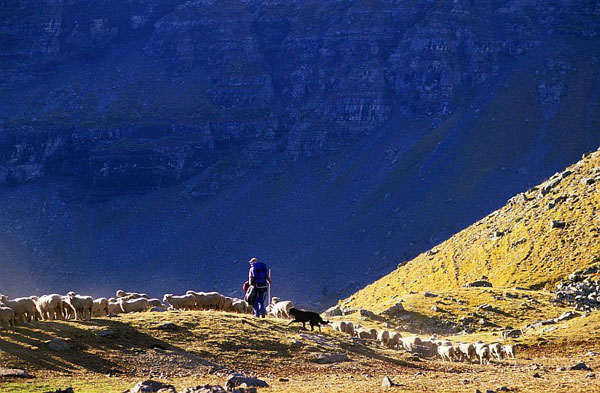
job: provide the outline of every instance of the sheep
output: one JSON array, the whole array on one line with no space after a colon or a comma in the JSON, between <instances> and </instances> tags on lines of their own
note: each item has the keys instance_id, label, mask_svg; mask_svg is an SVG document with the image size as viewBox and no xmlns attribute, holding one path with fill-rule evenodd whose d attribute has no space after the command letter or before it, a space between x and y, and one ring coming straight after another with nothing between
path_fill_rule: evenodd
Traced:
<instances>
[{"instance_id":1,"label":"sheep","mask_svg":"<svg viewBox=\"0 0 600 393\"><path fill-rule=\"evenodd\" d=\"M294 305L292 301L278 301L277 303L273 305L271 312L271 314L277 318L283 318L290 319L289 310L294 307Z\"/></svg>"},{"instance_id":2,"label":"sheep","mask_svg":"<svg viewBox=\"0 0 600 393\"><path fill-rule=\"evenodd\" d=\"M168 304L174 309L185 310L193 310L196 306L196 299L194 295L189 294L181 296L175 296L171 294L165 294L162 301Z\"/></svg>"},{"instance_id":3,"label":"sheep","mask_svg":"<svg viewBox=\"0 0 600 393\"><path fill-rule=\"evenodd\" d=\"M93 306L93 298L89 296L85 296L79 295L72 291L68 292L65 300L67 304L68 304L74 309L75 319L84 320L90 320L91 318Z\"/></svg>"},{"instance_id":4,"label":"sheep","mask_svg":"<svg viewBox=\"0 0 600 393\"><path fill-rule=\"evenodd\" d=\"M477 354L476 354L474 345L470 343L460 343L459 346L459 350L462 355L463 359L466 359L470 361L477 358Z\"/></svg>"},{"instance_id":5,"label":"sheep","mask_svg":"<svg viewBox=\"0 0 600 393\"><path fill-rule=\"evenodd\" d=\"M400 333L396 332L392 332L390 337L389 346L392 348L396 348L401 345L401 339L402 337Z\"/></svg>"},{"instance_id":6,"label":"sheep","mask_svg":"<svg viewBox=\"0 0 600 393\"><path fill-rule=\"evenodd\" d=\"M448 361L450 362L454 360L455 356L454 347L451 345L439 345L437 348L438 353L442 361Z\"/></svg>"},{"instance_id":7,"label":"sheep","mask_svg":"<svg viewBox=\"0 0 600 393\"><path fill-rule=\"evenodd\" d=\"M67 320L70 319L74 319L75 317L75 310L71 304L67 301L67 296L61 296L61 300L63 315L63 319Z\"/></svg>"},{"instance_id":8,"label":"sheep","mask_svg":"<svg viewBox=\"0 0 600 393\"><path fill-rule=\"evenodd\" d=\"M502 345L499 343L493 343L489 345L490 351L490 352L493 356L499 360L503 359L502 358Z\"/></svg>"},{"instance_id":9,"label":"sheep","mask_svg":"<svg viewBox=\"0 0 600 393\"><path fill-rule=\"evenodd\" d=\"M353 322L349 321L345 323L347 324L346 325L345 332L351 336L354 336L355 334L355 328Z\"/></svg>"},{"instance_id":10,"label":"sheep","mask_svg":"<svg viewBox=\"0 0 600 393\"><path fill-rule=\"evenodd\" d=\"M385 330L382 330L377 333L377 342L382 345L385 346L389 346L390 339L390 335L389 331Z\"/></svg>"},{"instance_id":11,"label":"sheep","mask_svg":"<svg viewBox=\"0 0 600 393\"><path fill-rule=\"evenodd\" d=\"M463 355L461 351L460 350L460 343L452 343L453 350L454 356L454 360L459 362L463 360Z\"/></svg>"},{"instance_id":12,"label":"sheep","mask_svg":"<svg viewBox=\"0 0 600 393\"><path fill-rule=\"evenodd\" d=\"M15 321L28 322L37 322L38 316L36 305L34 298L26 297L10 300L4 295L0 295L0 306L2 305L12 309L15 315Z\"/></svg>"},{"instance_id":13,"label":"sheep","mask_svg":"<svg viewBox=\"0 0 600 393\"><path fill-rule=\"evenodd\" d=\"M331 326L334 330L342 332L345 332L346 330L346 322L344 321L334 321L336 322L332 322Z\"/></svg>"},{"instance_id":14,"label":"sheep","mask_svg":"<svg viewBox=\"0 0 600 393\"><path fill-rule=\"evenodd\" d=\"M119 298L126 298L126 300L132 300L140 298L144 298L149 299L149 295L142 293L130 292L126 292L122 290L117 290L116 293L116 297Z\"/></svg>"},{"instance_id":15,"label":"sheep","mask_svg":"<svg viewBox=\"0 0 600 393\"><path fill-rule=\"evenodd\" d=\"M148 300L148 302L150 307L162 307L164 306L160 299L152 298Z\"/></svg>"},{"instance_id":16,"label":"sheep","mask_svg":"<svg viewBox=\"0 0 600 393\"><path fill-rule=\"evenodd\" d=\"M478 342L474 344L474 345L477 356L479 357L480 363L482 365L484 364L484 360L489 364L491 356L490 349L488 345L484 343L480 342Z\"/></svg>"},{"instance_id":17,"label":"sheep","mask_svg":"<svg viewBox=\"0 0 600 393\"><path fill-rule=\"evenodd\" d=\"M421 339L421 343L418 345L420 345L427 348L430 356L436 356L438 352L437 353L438 344L435 342L438 340L435 340Z\"/></svg>"},{"instance_id":18,"label":"sheep","mask_svg":"<svg viewBox=\"0 0 600 393\"><path fill-rule=\"evenodd\" d=\"M124 313L138 312L142 312L147 311L149 307L149 303L148 299L144 298L140 298L132 300L127 300L124 298L119 299L119 304L121 308Z\"/></svg>"},{"instance_id":19,"label":"sheep","mask_svg":"<svg viewBox=\"0 0 600 393\"><path fill-rule=\"evenodd\" d=\"M508 357L509 357L513 359L515 358L515 345L504 345L502 348L502 350L508 359Z\"/></svg>"},{"instance_id":20,"label":"sheep","mask_svg":"<svg viewBox=\"0 0 600 393\"><path fill-rule=\"evenodd\" d=\"M247 307L247 303L243 300L239 299L234 299L232 305L232 311L236 313L245 314L246 312Z\"/></svg>"},{"instance_id":21,"label":"sheep","mask_svg":"<svg viewBox=\"0 0 600 393\"><path fill-rule=\"evenodd\" d=\"M216 292L207 292L209 293L191 291L187 291L186 294L194 296L195 300L195 305L197 309L205 310L210 309L219 310L224 301L224 296Z\"/></svg>"},{"instance_id":22,"label":"sheep","mask_svg":"<svg viewBox=\"0 0 600 393\"><path fill-rule=\"evenodd\" d=\"M92 316L95 317L101 317L109 315L109 310L108 306L109 302L106 298L99 298L94 300L93 301L92 312Z\"/></svg>"},{"instance_id":23,"label":"sheep","mask_svg":"<svg viewBox=\"0 0 600 393\"><path fill-rule=\"evenodd\" d=\"M50 320L59 319L63 319L63 304L61 296L57 294L53 294L49 295L45 295L40 297L35 301L37 310L40 315L41 319Z\"/></svg>"},{"instance_id":24,"label":"sheep","mask_svg":"<svg viewBox=\"0 0 600 393\"><path fill-rule=\"evenodd\" d=\"M9 329L15 325L15 314L12 308L8 307L0 306L0 323L5 329Z\"/></svg>"},{"instance_id":25,"label":"sheep","mask_svg":"<svg viewBox=\"0 0 600 393\"><path fill-rule=\"evenodd\" d=\"M365 340L370 339L372 339L371 333L368 331L361 328L360 328L355 331L355 332L358 338L365 339Z\"/></svg>"},{"instance_id":26,"label":"sheep","mask_svg":"<svg viewBox=\"0 0 600 393\"><path fill-rule=\"evenodd\" d=\"M377 329L373 328L368 329L369 333L370 332L372 339L374 339L374 341L377 337L378 332Z\"/></svg>"},{"instance_id":27,"label":"sheep","mask_svg":"<svg viewBox=\"0 0 600 393\"><path fill-rule=\"evenodd\" d=\"M112 302L109 301L108 306L108 311L109 315L111 315L123 313L123 311L118 301Z\"/></svg>"},{"instance_id":28,"label":"sheep","mask_svg":"<svg viewBox=\"0 0 600 393\"><path fill-rule=\"evenodd\" d=\"M405 337L401 338L401 342L404 349L409 352L414 351L416 345L420 345L422 344L422 340L418 337L414 336L410 337Z\"/></svg>"},{"instance_id":29,"label":"sheep","mask_svg":"<svg viewBox=\"0 0 600 393\"><path fill-rule=\"evenodd\" d=\"M223 298L220 309L223 311L227 312L231 312L232 310L233 300L231 297L223 296Z\"/></svg>"}]
</instances>

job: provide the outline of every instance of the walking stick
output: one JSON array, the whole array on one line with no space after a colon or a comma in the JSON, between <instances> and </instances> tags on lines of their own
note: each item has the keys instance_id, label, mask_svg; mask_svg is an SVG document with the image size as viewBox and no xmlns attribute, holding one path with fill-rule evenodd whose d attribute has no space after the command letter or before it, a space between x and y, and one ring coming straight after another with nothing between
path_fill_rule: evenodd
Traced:
<instances>
[{"instance_id":1,"label":"walking stick","mask_svg":"<svg viewBox=\"0 0 600 393\"><path fill-rule=\"evenodd\" d=\"M268 305L272 304L271 303L271 285L272 285L269 281L268 284ZM269 269L268 274L269 279L271 279L271 269Z\"/></svg>"}]
</instances>

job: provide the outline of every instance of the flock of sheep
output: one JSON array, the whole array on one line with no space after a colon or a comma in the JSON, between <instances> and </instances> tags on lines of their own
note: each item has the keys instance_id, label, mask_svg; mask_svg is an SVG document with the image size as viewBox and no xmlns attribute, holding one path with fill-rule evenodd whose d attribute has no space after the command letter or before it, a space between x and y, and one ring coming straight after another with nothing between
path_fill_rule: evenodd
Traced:
<instances>
[{"instance_id":1,"label":"flock of sheep","mask_svg":"<svg viewBox=\"0 0 600 393\"><path fill-rule=\"evenodd\" d=\"M0 294L0 325L7 329L19 323L27 322L32 323L41 320L67 320L71 319L80 320L89 320L93 317L102 317L115 314L147 311L154 307L158 307L160 311L165 309L184 310L216 310L240 313L252 313L252 307L244 300L228 297L215 292L202 292L188 291L185 295L177 296L170 294L165 294L162 301L142 293L126 292L118 289L115 298L100 298L94 299L90 296L85 296L70 292L63 296L58 294L25 297L10 299L4 295Z\"/></svg>"},{"instance_id":2,"label":"flock of sheep","mask_svg":"<svg viewBox=\"0 0 600 393\"><path fill-rule=\"evenodd\" d=\"M0 324L5 328L9 328L20 322L35 322L39 320L71 319L80 320L89 320L93 317L102 317L115 314L147 311L154 307L160 307L161 311L167 308L174 310L215 310L247 314L252 312L252 307L244 300L228 297L216 292L201 292L189 291L184 295L165 294L162 300L150 298L145 294L118 290L115 298L102 298L94 299L90 296L83 296L71 291L64 296L56 294L18 298L10 300L4 295L0 295ZM489 363L492 358L515 357L515 345L503 345L499 343L486 344L482 342L468 343L454 343L448 340L424 339L415 336L403 337L398 333L385 330L368 329L348 321L336 321L331 323L333 329L362 339L373 340L386 347L427 354L431 356L438 356L444 361L478 361L482 364ZM295 306L291 301L281 301L275 296L267 308L268 313L277 318L290 318L289 310Z\"/></svg>"},{"instance_id":3,"label":"flock of sheep","mask_svg":"<svg viewBox=\"0 0 600 393\"><path fill-rule=\"evenodd\" d=\"M398 349L402 348L409 352L417 352L434 356L438 356L441 360L450 362L455 361L479 361L480 364L489 363L492 358L500 360L505 357L515 358L515 345L503 345L499 343L488 344L480 341L473 343L454 343L448 340L439 340L435 338L425 339L416 336L402 337L400 333L383 330L378 331L374 328L368 329L349 321L336 321L331 324L333 329L362 339L371 340L375 340L380 344L387 347Z\"/></svg>"}]
</instances>

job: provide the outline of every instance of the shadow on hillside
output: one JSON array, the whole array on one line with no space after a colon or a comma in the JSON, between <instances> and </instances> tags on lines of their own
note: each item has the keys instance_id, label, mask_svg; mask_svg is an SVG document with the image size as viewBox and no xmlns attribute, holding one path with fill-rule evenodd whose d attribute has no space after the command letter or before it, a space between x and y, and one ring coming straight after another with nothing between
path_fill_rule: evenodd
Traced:
<instances>
[{"instance_id":1,"label":"shadow on hillside","mask_svg":"<svg viewBox=\"0 0 600 393\"><path fill-rule=\"evenodd\" d=\"M134 355L140 351L153 349L174 351L192 358L201 366L213 366L214 364L198 357L180 348L141 332L128 324L110 319L95 319L87 322L73 321L63 322L45 321L34 324L25 324L17 326L11 331L0 331L0 355L4 353L15 357L20 368L27 368L31 370L42 369L66 373L81 369L96 373L111 374L121 374L127 372L126 365L116 363L110 357L116 357L114 353ZM47 342L56 338L67 339L71 348L63 351L54 351L48 348ZM106 336L100 336L96 332L110 330L114 332ZM87 330L94 326L96 330Z\"/></svg>"}]
</instances>

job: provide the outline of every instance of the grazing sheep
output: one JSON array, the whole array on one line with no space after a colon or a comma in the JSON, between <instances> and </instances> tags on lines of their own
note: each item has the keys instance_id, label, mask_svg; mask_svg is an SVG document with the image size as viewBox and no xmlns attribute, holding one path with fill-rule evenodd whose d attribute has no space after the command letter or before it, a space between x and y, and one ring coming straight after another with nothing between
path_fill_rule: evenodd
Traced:
<instances>
[{"instance_id":1,"label":"grazing sheep","mask_svg":"<svg viewBox=\"0 0 600 393\"><path fill-rule=\"evenodd\" d=\"M76 318L75 317L75 310L71 304L67 301L67 296L61 296L61 300L63 313L63 319L67 320Z\"/></svg>"},{"instance_id":2,"label":"grazing sheep","mask_svg":"<svg viewBox=\"0 0 600 393\"><path fill-rule=\"evenodd\" d=\"M430 356L434 356L438 353L437 351L438 345L435 340L433 340L421 339L421 343L419 345L426 347L430 351L428 351Z\"/></svg>"},{"instance_id":3,"label":"grazing sheep","mask_svg":"<svg viewBox=\"0 0 600 393\"><path fill-rule=\"evenodd\" d=\"M367 330L370 332L370 333L373 340L376 340L377 339L377 335L378 333L377 329L373 328L371 328Z\"/></svg>"},{"instance_id":4,"label":"grazing sheep","mask_svg":"<svg viewBox=\"0 0 600 393\"><path fill-rule=\"evenodd\" d=\"M91 318L93 306L93 298L89 296L85 296L79 295L72 291L68 292L65 300L67 304L68 304L74 309L75 319L82 320L90 320Z\"/></svg>"},{"instance_id":5,"label":"grazing sheep","mask_svg":"<svg viewBox=\"0 0 600 393\"><path fill-rule=\"evenodd\" d=\"M345 323L347 324L346 325L345 332L351 336L354 336L355 334L355 328L353 322L349 321Z\"/></svg>"},{"instance_id":6,"label":"grazing sheep","mask_svg":"<svg viewBox=\"0 0 600 393\"><path fill-rule=\"evenodd\" d=\"M48 320L63 319L63 312L62 299L60 295L56 294L52 294L50 295L44 295L40 297L35 301L37 310L41 318L41 319Z\"/></svg>"},{"instance_id":7,"label":"grazing sheep","mask_svg":"<svg viewBox=\"0 0 600 393\"><path fill-rule=\"evenodd\" d=\"M123 311L119 302L118 301L112 302L109 301L108 306L108 314L111 315L123 313Z\"/></svg>"},{"instance_id":8,"label":"grazing sheep","mask_svg":"<svg viewBox=\"0 0 600 393\"><path fill-rule=\"evenodd\" d=\"M15 325L15 314L12 308L8 307L0 306L0 323L5 329L9 329Z\"/></svg>"},{"instance_id":9,"label":"grazing sheep","mask_svg":"<svg viewBox=\"0 0 600 393\"><path fill-rule=\"evenodd\" d=\"M164 306L160 299L152 298L153 299L149 299L148 302L150 307L162 307Z\"/></svg>"},{"instance_id":10,"label":"grazing sheep","mask_svg":"<svg viewBox=\"0 0 600 393\"><path fill-rule=\"evenodd\" d=\"M508 359L508 357L509 357L513 359L515 358L515 345L504 345L502 348L502 350Z\"/></svg>"},{"instance_id":11,"label":"grazing sheep","mask_svg":"<svg viewBox=\"0 0 600 393\"><path fill-rule=\"evenodd\" d=\"M294 307L294 305L292 301L278 301L277 303L273 305L271 312L271 314L277 318L283 318L288 319L290 318L289 311L290 309Z\"/></svg>"},{"instance_id":12,"label":"grazing sheep","mask_svg":"<svg viewBox=\"0 0 600 393\"><path fill-rule=\"evenodd\" d=\"M10 300L4 295L0 295L0 306L4 306L12 309L15 315L15 321L26 322L37 322L38 316L35 300L29 297L18 298Z\"/></svg>"},{"instance_id":13,"label":"grazing sheep","mask_svg":"<svg viewBox=\"0 0 600 393\"><path fill-rule=\"evenodd\" d=\"M360 328L355 331L355 332L357 336L358 337L362 339L368 340L372 339L372 336L370 332L361 328Z\"/></svg>"},{"instance_id":14,"label":"grazing sheep","mask_svg":"<svg viewBox=\"0 0 600 393\"><path fill-rule=\"evenodd\" d=\"M480 342L478 342L474 344L474 345L477 356L479 357L480 363L482 365L484 364L484 360L489 364L491 356L490 349L488 345L484 343Z\"/></svg>"},{"instance_id":15,"label":"grazing sheep","mask_svg":"<svg viewBox=\"0 0 600 393\"><path fill-rule=\"evenodd\" d=\"M462 355L463 359L465 359L471 361L477 358L477 354L476 354L474 345L470 343L460 343L459 346L459 350Z\"/></svg>"},{"instance_id":16,"label":"grazing sheep","mask_svg":"<svg viewBox=\"0 0 600 393\"><path fill-rule=\"evenodd\" d=\"M132 300L127 300L124 298L119 299L119 305L124 313L139 312L143 312L148 310L149 306L148 299L144 298L140 298Z\"/></svg>"},{"instance_id":17,"label":"grazing sheep","mask_svg":"<svg viewBox=\"0 0 600 393\"><path fill-rule=\"evenodd\" d=\"M463 355L461 351L460 350L460 343L453 343L452 346L453 348L454 360L459 362L463 360Z\"/></svg>"},{"instance_id":18,"label":"grazing sheep","mask_svg":"<svg viewBox=\"0 0 600 393\"><path fill-rule=\"evenodd\" d=\"M109 302L106 298L99 298L94 300L93 301L92 312L92 316L95 317L101 317L109 315L109 310L108 306Z\"/></svg>"},{"instance_id":19,"label":"grazing sheep","mask_svg":"<svg viewBox=\"0 0 600 393\"><path fill-rule=\"evenodd\" d=\"M228 312L233 312L232 307L234 299L230 298L232 297L223 296L223 298L220 309L223 311Z\"/></svg>"},{"instance_id":20,"label":"grazing sheep","mask_svg":"<svg viewBox=\"0 0 600 393\"><path fill-rule=\"evenodd\" d=\"M410 337L405 337L401 338L402 346L405 350L410 352L414 350L416 345L420 345L422 344L422 340L418 337L414 336Z\"/></svg>"},{"instance_id":21,"label":"grazing sheep","mask_svg":"<svg viewBox=\"0 0 600 393\"><path fill-rule=\"evenodd\" d=\"M121 290L117 290L116 293L116 297L119 298L128 298L125 300L132 300L140 298L144 298L149 299L149 297L147 294L132 292L126 292Z\"/></svg>"},{"instance_id":22,"label":"grazing sheep","mask_svg":"<svg viewBox=\"0 0 600 393\"><path fill-rule=\"evenodd\" d=\"M502 358L502 345L499 343L493 343L489 345L490 351L490 352L497 360L501 360Z\"/></svg>"},{"instance_id":23,"label":"grazing sheep","mask_svg":"<svg viewBox=\"0 0 600 393\"><path fill-rule=\"evenodd\" d=\"M165 294L163 298L163 302L168 303L173 309L184 310L193 310L196 306L196 297L190 294L180 296L176 296L171 294Z\"/></svg>"},{"instance_id":24,"label":"grazing sheep","mask_svg":"<svg viewBox=\"0 0 600 393\"><path fill-rule=\"evenodd\" d=\"M390 339L390 335L389 331L385 330L382 330L377 333L377 338L376 338L378 343L384 346L389 346Z\"/></svg>"},{"instance_id":25,"label":"grazing sheep","mask_svg":"<svg viewBox=\"0 0 600 393\"><path fill-rule=\"evenodd\" d=\"M396 348L400 346L401 344L401 339L402 337L400 333L396 332L392 332L390 338L389 344L390 348Z\"/></svg>"},{"instance_id":26,"label":"grazing sheep","mask_svg":"<svg viewBox=\"0 0 600 393\"><path fill-rule=\"evenodd\" d=\"M334 321L336 322L332 322L331 326L334 330L339 331L345 333L346 329L346 322L344 321Z\"/></svg>"},{"instance_id":27,"label":"grazing sheep","mask_svg":"<svg viewBox=\"0 0 600 393\"><path fill-rule=\"evenodd\" d=\"M205 310L211 309L216 310L222 309L222 305L224 301L224 296L216 292L209 292L207 293L203 292L187 291L186 294L194 296L196 305L195 304L196 309Z\"/></svg>"},{"instance_id":28,"label":"grazing sheep","mask_svg":"<svg viewBox=\"0 0 600 393\"><path fill-rule=\"evenodd\" d=\"M232 312L243 314L247 313L246 312L246 308L247 303L243 300L239 299L233 299L232 308Z\"/></svg>"},{"instance_id":29,"label":"grazing sheep","mask_svg":"<svg viewBox=\"0 0 600 393\"><path fill-rule=\"evenodd\" d=\"M438 353L442 361L446 361L451 362L453 361L455 357L454 348L452 345L439 345L437 348Z\"/></svg>"}]
</instances>

